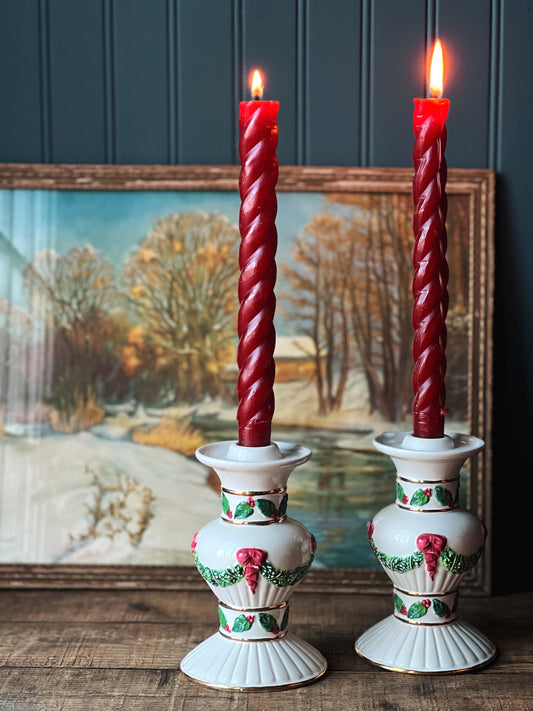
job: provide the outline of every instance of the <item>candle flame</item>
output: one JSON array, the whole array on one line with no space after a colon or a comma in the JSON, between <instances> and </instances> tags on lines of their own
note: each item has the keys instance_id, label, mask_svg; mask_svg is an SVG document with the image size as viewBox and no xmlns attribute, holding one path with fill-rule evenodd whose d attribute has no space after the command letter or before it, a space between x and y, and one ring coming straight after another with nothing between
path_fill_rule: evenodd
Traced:
<instances>
[{"instance_id":1,"label":"candle flame","mask_svg":"<svg viewBox=\"0 0 533 711\"><path fill-rule=\"evenodd\" d=\"M430 84L429 88L431 97L437 98L442 96L443 92L443 53L441 44L439 40L437 40L434 48L431 62L430 77Z\"/></svg>"},{"instance_id":2,"label":"candle flame","mask_svg":"<svg viewBox=\"0 0 533 711\"><path fill-rule=\"evenodd\" d=\"M251 83L251 93L253 99L262 99L263 95L263 89L264 89L262 77L259 71L256 69L253 73Z\"/></svg>"}]
</instances>

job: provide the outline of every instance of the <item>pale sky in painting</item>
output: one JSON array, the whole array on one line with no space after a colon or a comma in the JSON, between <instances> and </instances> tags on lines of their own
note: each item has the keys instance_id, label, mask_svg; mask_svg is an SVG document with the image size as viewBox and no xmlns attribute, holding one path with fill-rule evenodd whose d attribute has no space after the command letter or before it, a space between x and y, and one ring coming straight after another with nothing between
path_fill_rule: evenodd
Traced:
<instances>
[{"instance_id":1,"label":"pale sky in painting","mask_svg":"<svg viewBox=\"0 0 533 711\"><path fill-rule=\"evenodd\" d=\"M62 253L81 243L89 242L106 256L117 266L122 264L129 251L150 231L155 220L175 212L184 212L197 210L222 213L234 224L238 224L239 199L237 193L227 192L183 192L101 192L93 194L93 200L89 199L87 193L58 193L58 251ZM279 237L278 260L289 261L291 242L312 215L322 209L324 201L319 193L278 193L278 214L276 222Z\"/></svg>"},{"instance_id":2,"label":"pale sky in painting","mask_svg":"<svg viewBox=\"0 0 533 711\"><path fill-rule=\"evenodd\" d=\"M17 191L17 204L10 205L8 201L1 200L0 219L0 231L26 256L30 256L28 240L31 231L44 230L44 221L49 223L48 236L41 235L29 240L37 248L52 248L63 254L74 247L89 243L119 267L132 249L150 231L155 220L173 213L200 210L224 214L234 224L238 223L239 196L232 192L183 192L57 191ZM278 214L276 222L279 236L278 259L289 260L291 242L313 214L324 209L324 198L318 193L278 193Z\"/></svg>"},{"instance_id":3,"label":"pale sky in painting","mask_svg":"<svg viewBox=\"0 0 533 711\"><path fill-rule=\"evenodd\" d=\"M233 224L238 224L239 198L237 192L221 191L80 191L0 190L0 232L3 236L4 249L0 242L0 258L8 241L22 258L11 264L18 272L24 266L23 261L30 262L37 251L54 250L64 255L72 248L90 244L114 264L118 276L129 253L150 231L156 220L174 213L199 210L224 214ZM290 252L293 241L313 215L328 208L321 193L278 192L278 213L276 221L278 236L277 263L288 262L291 258ZM21 304L25 301L21 282L17 277L9 290L11 300ZM278 294L284 287L283 280L278 271Z\"/></svg>"}]
</instances>

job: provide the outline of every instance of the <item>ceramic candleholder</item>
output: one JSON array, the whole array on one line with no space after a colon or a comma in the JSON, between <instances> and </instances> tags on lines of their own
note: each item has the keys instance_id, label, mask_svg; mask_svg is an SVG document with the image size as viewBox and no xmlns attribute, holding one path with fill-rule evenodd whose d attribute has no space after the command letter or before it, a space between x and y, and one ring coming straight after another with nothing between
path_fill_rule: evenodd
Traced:
<instances>
[{"instance_id":1,"label":"ceramic candleholder","mask_svg":"<svg viewBox=\"0 0 533 711\"><path fill-rule=\"evenodd\" d=\"M193 649L181 662L181 671L189 677L211 687L248 691L286 688L312 682L326 672L327 661L315 648L288 630L289 597L310 568L316 547L314 538L303 525L287 516L287 481L292 469L310 459L310 450L294 444L278 443L263 447L243 447L233 442L220 442L200 447L196 458L217 471L222 485L222 516L202 528L194 537L192 545L197 569L219 600L219 630Z\"/></svg>"},{"instance_id":2,"label":"ceramic candleholder","mask_svg":"<svg viewBox=\"0 0 533 711\"><path fill-rule=\"evenodd\" d=\"M421 439L404 432L383 434L373 441L376 448L391 457L397 469L396 502L382 509L369 524L369 539L372 550L393 582L394 613L368 630L356 641L356 652L369 661L390 670L418 673L449 673L473 670L489 663L496 654L495 646L485 635L458 617L457 608L459 584L469 570L473 568L482 554L486 532L483 524L473 514L458 506L459 474L465 460L483 448L483 441L471 436L452 434L436 439Z\"/></svg>"}]
</instances>

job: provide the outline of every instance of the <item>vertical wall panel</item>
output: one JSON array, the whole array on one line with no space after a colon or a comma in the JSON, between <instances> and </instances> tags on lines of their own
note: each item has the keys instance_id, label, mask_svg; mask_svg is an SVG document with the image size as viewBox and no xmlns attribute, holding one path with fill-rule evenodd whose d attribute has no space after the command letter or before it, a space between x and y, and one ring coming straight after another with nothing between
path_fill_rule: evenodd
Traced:
<instances>
[{"instance_id":1,"label":"vertical wall panel","mask_svg":"<svg viewBox=\"0 0 533 711\"><path fill-rule=\"evenodd\" d=\"M496 271L494 396L495 470L497 474L493 496L495 520L499 533L494 539L497 556L493 566L497 573L499 590L510 590L510 580L525 584L522 568L509 553L509 545L506 531L512 531L513 541L527 540L531 535L531 519L523 505L521 515L517 493L527 491L530 485L530 429L533 418L533 371L532 366L533 340L533 292L531 275L533 268L533 241L531 223L532 186L531 171L532 151L530 137L533 120L533 56L531 50L531 38L533 34L533 12L530 7L525 11L523 2L507 2L504 7L502 72L500 84L502 105L501 122L497 128L498 154ZM511 487L504 472L512 472L515 478Z\"/></svg>"},{"instance_id":2,"label":"vertical wall panel","mask_svg":"<svg viewBox=\"0 0 533 711\"><path fill-rule=\"evenodd\" d=\"M369 164L377 166L410 166L413 140L412 125L413 97L423 96L424 85L426 22L425 2L421 0L411 0L408 5L396 0L378 0L373 3L373 43L371 55L371 78L369 135Z\"/></svg>"},{"instance_id":3,"label":"vertical wall panel","mask_svg":"<svg viewBox=\"0 0 533 711\"><path fill-rule=\"evenodd\" d=\"M310 0L309 5L307 23L309 30L307 38L307 53L308 61L307 84L307 162L313 165L358 165L360 156L359 146L360 124L360 55L359 50L361 6L357 0L330 0L327 4L320 0Z\"/></svg>"},{"instance_id":4,"label":"vertical wall panel","mask_svg":"<svg viewBox=\"0 0 533 711\"><path fill-rule=\"evenodd\" d=\"M233 77L232 65L233 55L231 2L218 0L195 0L179 3L178 26L178 54L179 60L178 101L179 151L180 162L187 164L232 163L234 158L232 137L234 132L233 122L236 115L235 99L231 89Z\"/></svg>"},{"instance_id":5,"label":"vertical wall panel","mask_svg":"<svg viewBox=\"0 0 533 711\"><path fill-rule=\"evenodd\" d=\"M68 0L53 0L49 6L50 99L51 103L51 157L53 162L82 163L103 163L105 159L103 32L102 4L89 0L77 0L75 4Z\"/></svg>"},{"instance_id":6,"label":"vertical wall panel","mask_svg":"<svg viewBox=\"0 0 533 711\"><path fill-rule=\"evenodd\" d=\"M35 0L20 0L16 2L2 3L0 14L0 25L2 29L2 38L0 44L1 89L0 100L0 159L4 161L23 162L38 162L42 160L40 85L39 26L39 6Z\"/></svg>"},{"instance_id":7,"label":"vertical wall panel","mask_svg":"<svg viewBox=\"0 0 533 711\"><path fill-rule=\"evenodd\" d=\"M298 94L296 60L298 54L297 39L296 4L295 0L270 0L267 4L261 0L248 0L244 5L244 80L245 94L243 98L248 98L247 78L250 70L256 67L264 70L266 80L265 99L275 99L280 101L279 122L280 136L279 140L278 157L280 164L291 165L297 163L297 123L296 98Z\"/></svg>"},{"instance_id":8,"label":"vertical wall panel","mask_svg":"<svg viewBox=\"0 0 533 711\"><path fill-rule=\"evenodd\" d=\"M447 123L448 133L447 157L449 166L465 168L483 167L487 165L490 69L490 4L483 0L447 0L440 4L439 29L445 52L445 96L450 99L450 111Z\"/></svg>"},{"instance_id":9,"label":"vertical wall panel","mask_svg":"<svg viewBox=\"0 0 533 711\"><path fill-rule=\"evenodd\" d=\"M163 164L169 161L168 112L168 91L167 4L165 0L115 0L113 7L113 59L114 63L116 158L118 163L150 163Z\"/></svg>"}]
</instances>

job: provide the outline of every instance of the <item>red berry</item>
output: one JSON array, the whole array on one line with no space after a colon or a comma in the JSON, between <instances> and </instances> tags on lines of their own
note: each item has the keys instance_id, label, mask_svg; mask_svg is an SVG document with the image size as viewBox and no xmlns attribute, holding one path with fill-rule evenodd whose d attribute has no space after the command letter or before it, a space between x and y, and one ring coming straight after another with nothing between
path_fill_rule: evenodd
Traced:
<instances>
[{"instance_id":1,"label":"red berry","mask_svg":"<svg viewBox=\"0 0 533 711\"><path fill-rule=\"evenodd\" d=\"M407 610L405 605L403 605L400 610L400 614L405 615L407 614Z\"/></svg>"},{"instance_id":2,"label":"red berry","mask_svg":"<svg viewBox=\"0 0 533 711\"><path fill-rule=\"evenodd\" d=\"M255 500L252 498L254 497L249 497L247 500L248 505L252 508L256 507L255 506Z\"/></svg>"},{"instance_id":3,"label":"red berry","mask_svg":"<svg viewBox=\"0 0 533 711\"><path fill-rule=\"evenodd\" d=\"M279 634L280 630L279 626L277 625L276 625L271 629L272 634L276 635Z\"/></svg>"},{"instance_id":4,"label":"red berry","mask_svg":"<svg viewBox=\"0 0 533 711\"><path fill-rule=\"evenodd\" d=\"M195 533L192 540L191 545L191 550L194 551L197 545L198 533Z\"/></svg>"},{"instance_id":5,"label":"red berry","mask_svg":"<svg viewBox=\"0 0 533 711\"><path fill-rule=\"evenodd\" d=\"M431 488L427 488L424 490L424 494L430 498L431 498L432 494L432 490Z\"/></svg>"},{"instance_id":6,"label":"red berry","mask_svg":"<svg viewBox=\"0 0 533 711\"><path fill-rule=\"evenodd\" d=\"M402 499L402 504L408 504L408 498L405 494Z\"/></svg>"},{"instance_id":7,"label":"red berry","mask_svg":"<svg viewBox=\"0 0 533 711\"><path fill-rule=\"evenodd\" d=\"M226 516L230 519L234 518L233 517L233 514L231 510L229 508L226 514Z\"/></svg>"},{"instance_id":8,"label":"red berry","mask_svg":"<svg viewBox=\"0 0 533 711\"><path fill-rule=\"evenodd\" d=\"M421 604L427 609L431 606L431 602L429 599L425 599L421 601Z\"/></svg>"},{"instance_id":9,"label":"red berry","mask_svg":"<svg viewBox=\"0 0 533 711\"><path fill-rule=\"evenodd\" d=\"M368 538L371 539L373 535L374 529L373 519L367 523Z\"/></svg>"},{"instance_id":10,"label":"red berry","mask_svg":"<svg viewBox=\"0 0 533 711\"><path fill-rule=\"evenodd\" d=\"M248 615L247 617L246 615L246 619L250 625L254 623L255 616L253 615Z\"/></svg>"}]
</instances>

